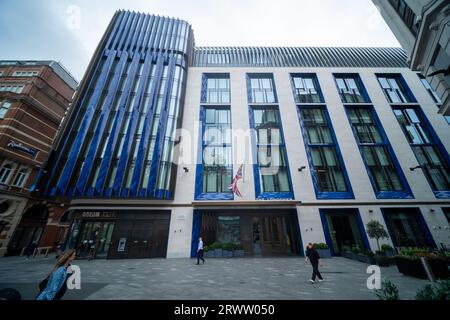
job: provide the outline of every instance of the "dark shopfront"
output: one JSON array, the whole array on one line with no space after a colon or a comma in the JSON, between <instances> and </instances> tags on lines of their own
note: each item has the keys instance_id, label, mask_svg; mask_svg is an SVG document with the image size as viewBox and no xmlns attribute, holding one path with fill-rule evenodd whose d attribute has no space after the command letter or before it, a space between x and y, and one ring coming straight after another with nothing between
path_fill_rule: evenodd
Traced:
<instances>
[{"instance_id":1,"label":"dark shopfront","mask_svg":"<svg viewBox=\"0 0 450 320\"><path fill-rule=\"evenodd\" d=\"M77 250L77 257L83 259L100 259L105 258L112 259L135 258L147 258L166 257L170 218L170 211L158 210L130 210L126 211L81 211L76 213L68 246Z\"/></svg>"},{"instance_id":2,"label":"dark shopfront","mask_svg":"<svg viewBox=\"0 0 450 320\"><path fill-rule=\"evenodd\" d=\"M193 234L191 256L195 256L198 243L198 236L201 235L205 245L210 245L215 242L241 244L243 247L246 256L285 256L298 255L302 254L300 232L296 209L250 209L238 210L234 209L212 210L204 210L194 209Z\"/></svg>"}]
</instances>

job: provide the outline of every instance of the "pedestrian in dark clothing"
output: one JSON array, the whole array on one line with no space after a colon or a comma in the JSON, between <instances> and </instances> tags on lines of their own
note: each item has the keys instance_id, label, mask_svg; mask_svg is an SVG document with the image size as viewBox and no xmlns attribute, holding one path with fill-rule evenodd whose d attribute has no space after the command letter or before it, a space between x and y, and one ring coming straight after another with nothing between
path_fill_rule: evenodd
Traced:
<instances>
[{"instance_id":1,"label":"pedestrian in dark clothing","mask_svg":"<svg viewBox=\"0 0 450 320\"><path fill-rule=\"evenodd\" d=\"M203 257L203 251L204 253L203 246L203 242L201 237L199 237L199 240L197 252L197 265L199 265L199 261L202 260L203 265L205 261L205 259Z\"/></svg>"},{"instance_id":2,"label":"pedestrian in dark clothing","mask_svg":"<svg viewBox=\"0 0 450 320\"><path fill-rule=\"evenodd\" d=\"M313 270L312 276L310 280L308 280L312 283L315 283L316 275L321 283L323 279L318 268L319 268L319 263L321 267L322 265L319 253L314 249L314 245L311 243L309 243L306 249L306 254L305 263L310 262L312 266Z\"/></svg>"}]
</instances>

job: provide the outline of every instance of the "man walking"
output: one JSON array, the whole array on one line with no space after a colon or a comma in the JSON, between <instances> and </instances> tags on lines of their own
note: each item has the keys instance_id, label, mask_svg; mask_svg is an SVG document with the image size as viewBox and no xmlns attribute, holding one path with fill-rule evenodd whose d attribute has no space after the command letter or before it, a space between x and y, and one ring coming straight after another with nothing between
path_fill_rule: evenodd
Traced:
<instances>
[{"instance_id":1,"label":"man walking","mask_svg":"<svg viewBox=\"0 0 450 320\"><path fill-rule=\"evenodd\" d=\"M312 283L315 283L316 275L319 279L319 283L323 281L323 279L318 268L319 268L319 264L320 258L319 254L312 243L308 243L308 245L306 249L306 254L305 263L307 263L309 259L313 269L312 277L309 281ZM320 266L322 266L321 262L320 261Z\"/></svg>"},{"instance_id":2,"label":"man walking","mask_svg":"<svg viewBox=\"0 0 450 320\"><path fill-rule=\"evenodd\" d=\"M199 265L199 261L202 260L202 264L204 264L205 260L203 257L203 244L202 237L199 237L199 240L197 252L197 263L195 264Z\"/></svg>"}]
</instances>

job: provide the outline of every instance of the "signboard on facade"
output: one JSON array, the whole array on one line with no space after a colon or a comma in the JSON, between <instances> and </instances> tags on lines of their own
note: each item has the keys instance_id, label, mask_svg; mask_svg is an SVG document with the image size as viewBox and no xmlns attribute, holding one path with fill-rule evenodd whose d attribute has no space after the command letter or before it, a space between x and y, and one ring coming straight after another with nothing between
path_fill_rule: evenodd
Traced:
<instances>
[{"instance_id":1,"label":"signboard on facade","mask_svg":"<svg viewBox=\"0 0 450 320\"><path fill-rule=\"evenodd\" d=\"M116 212L98 211L86 211L81 213L81 218L117 218L117 216L118 216Z\"/></svg>"},{"instance_id":2,"label":"signboard on facade","mask_svg":"<svg viewBox=\"0 0 450 320\"><path fill-rule=\"evenodd\" d=\"M27 147L23 145L12 140L10 140L10 141L7 145L8 148L19 150L26 153L30 155L35 159L39 150L32 148Z\"/></svg>"}]
</instances>

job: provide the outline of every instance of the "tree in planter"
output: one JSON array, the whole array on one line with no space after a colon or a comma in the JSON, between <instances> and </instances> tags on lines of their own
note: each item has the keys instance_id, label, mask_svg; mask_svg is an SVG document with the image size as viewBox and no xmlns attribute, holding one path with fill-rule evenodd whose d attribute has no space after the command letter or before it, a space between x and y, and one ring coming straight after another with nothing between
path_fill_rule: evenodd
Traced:
<instances>
[{"instance_id":1,"label":"tree in planter","mask_svg":"<svg viewBox=\"0 0 450 320\"><path fill-rule=\"evenodd\" d=\"M377 243L378 251L381 251L380 248L379 240L385 238L389 238L388 234L383 225L379 222L375 220L372 220L366 224L366 227L369 238L376 239Z\"/></svg>"}]
</instances>

